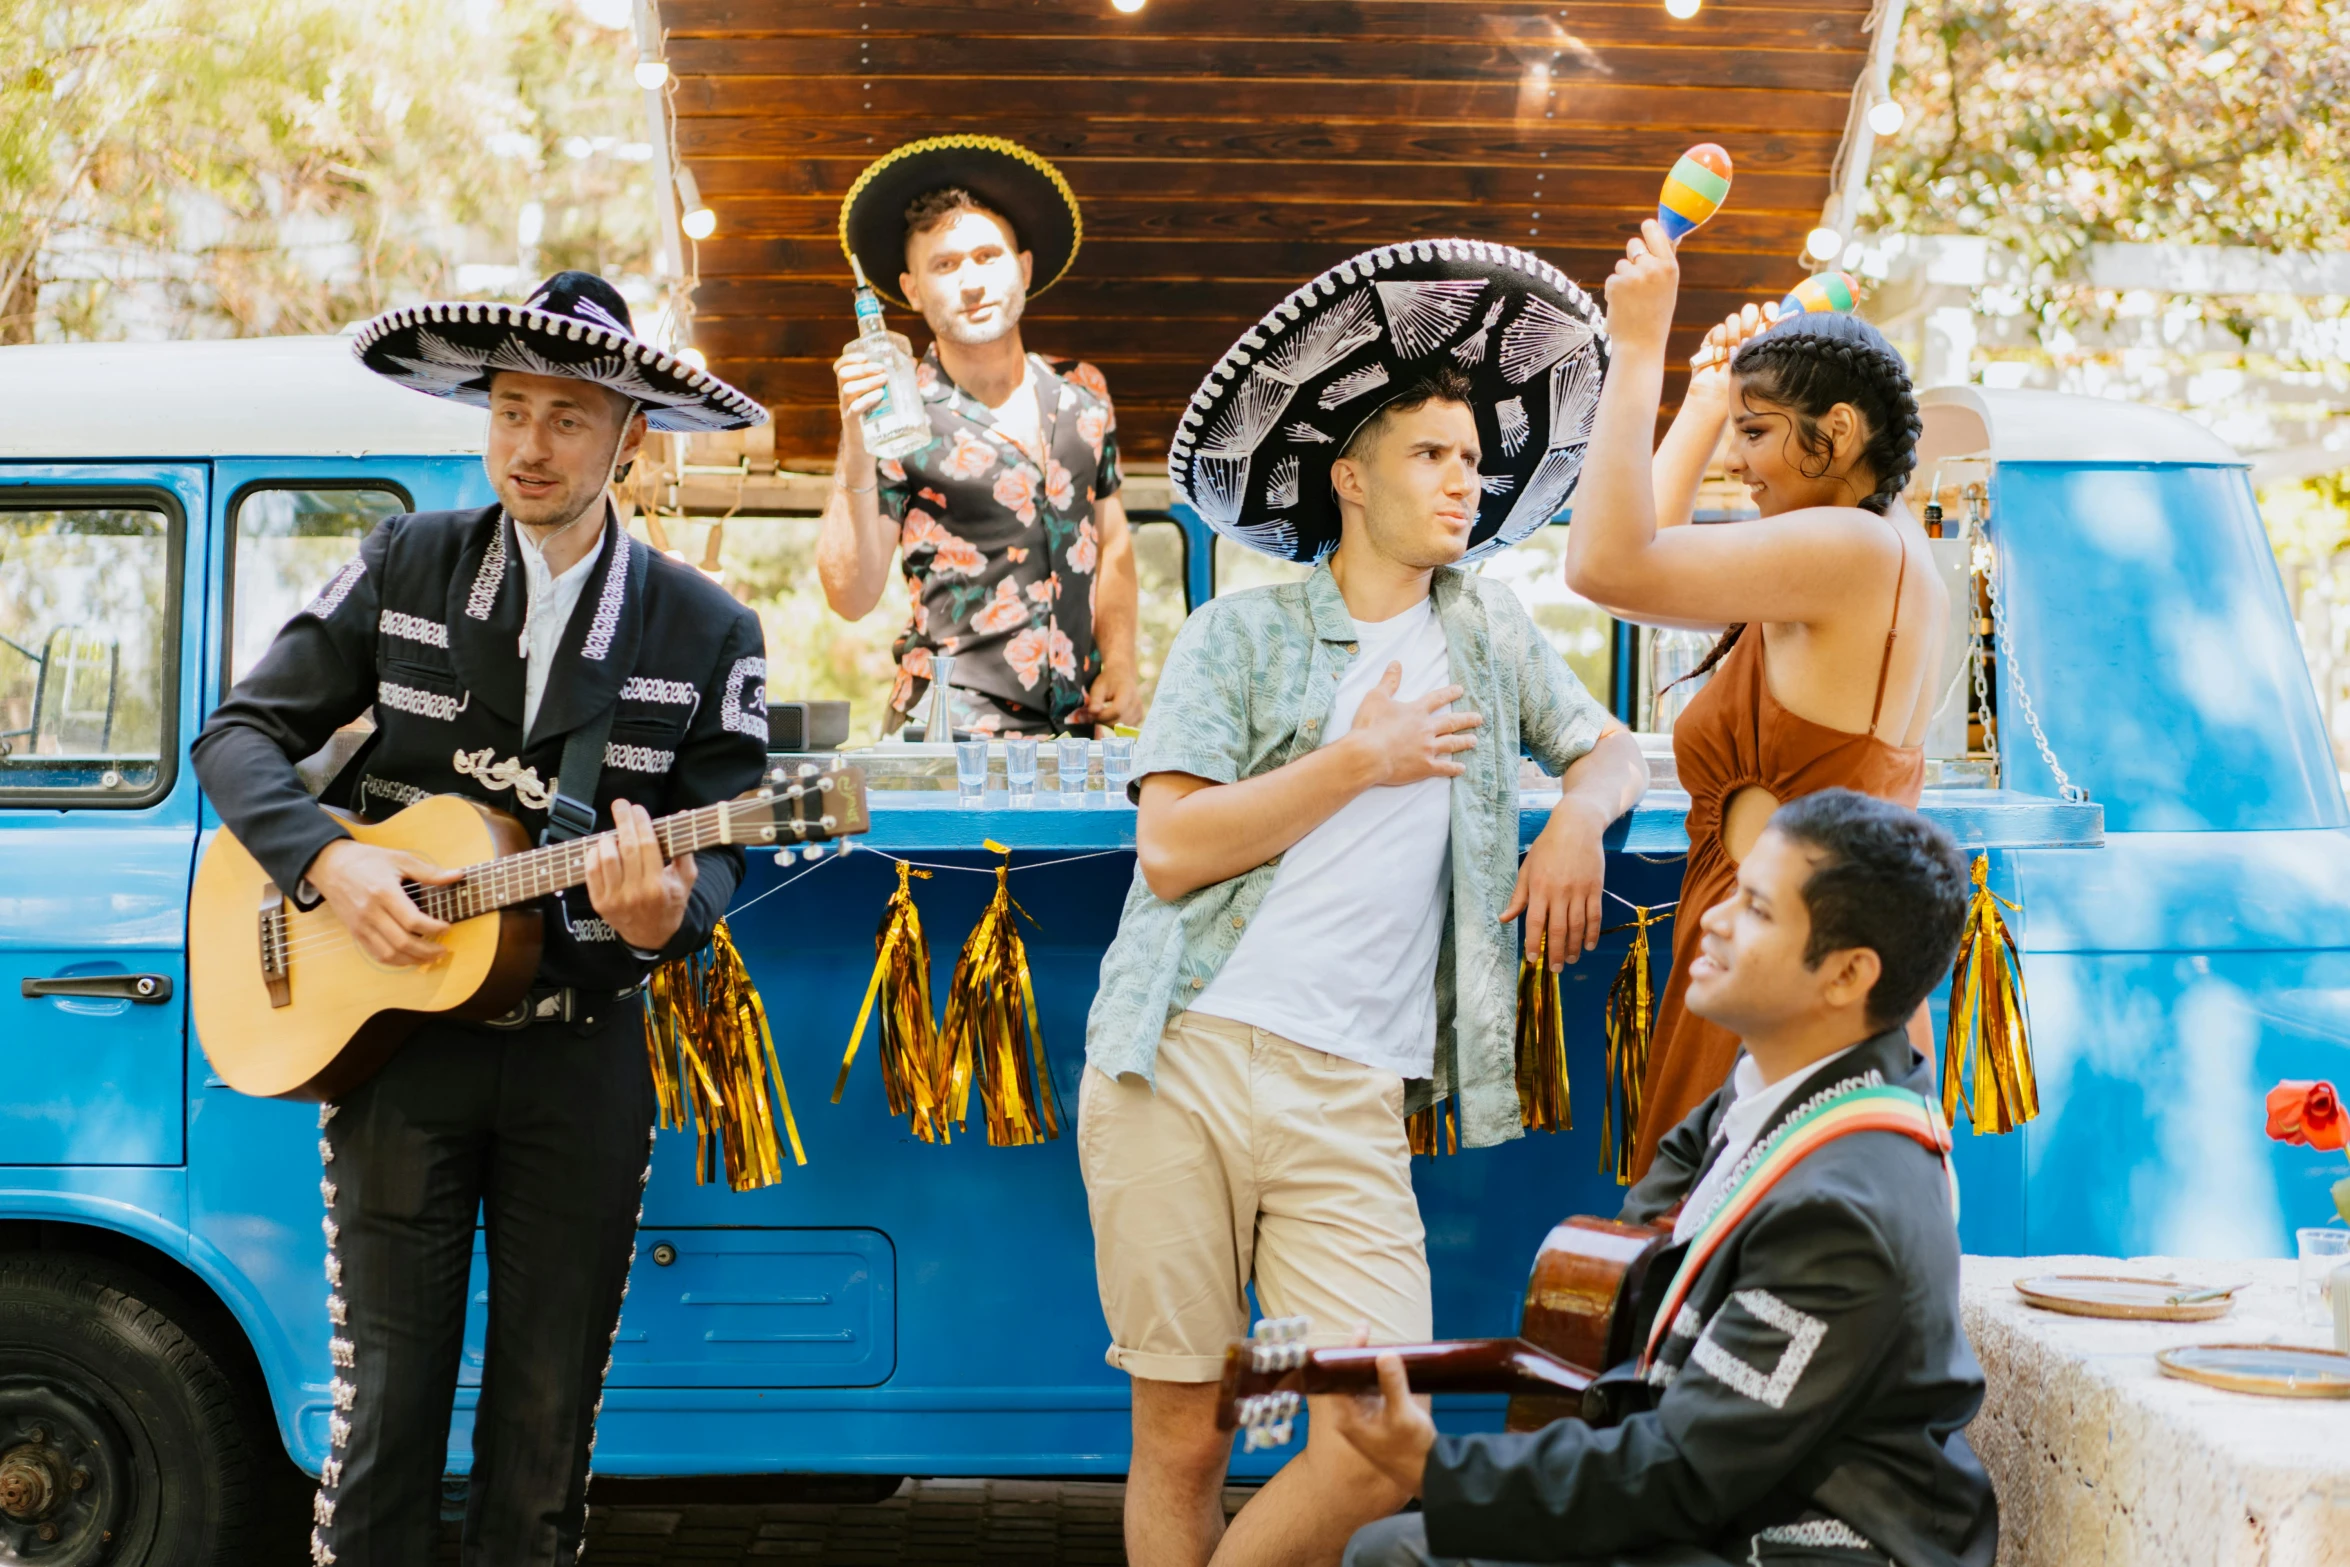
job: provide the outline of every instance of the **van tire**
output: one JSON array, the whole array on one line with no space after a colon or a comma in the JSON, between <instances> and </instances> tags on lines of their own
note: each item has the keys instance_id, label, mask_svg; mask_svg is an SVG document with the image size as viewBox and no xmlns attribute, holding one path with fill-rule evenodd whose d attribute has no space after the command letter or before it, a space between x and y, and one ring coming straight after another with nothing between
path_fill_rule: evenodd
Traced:
<instances>
[{"instance_id":1,"label":"van tire","mask_svg":"<svg viewBox=\"0 0 2350 1567\"><path fill-rule=\"evenodd\" d=\"M263 1465L278 1444L256 1389L245 1389L189 1327L203 1320L189 1302L156 1281L118 1263L82 1255L42 1252L0 1256L0 1458L0 1558L35 1567L216 1567L253 1562L270 1473Z\"/></svg>"}]
</instances>

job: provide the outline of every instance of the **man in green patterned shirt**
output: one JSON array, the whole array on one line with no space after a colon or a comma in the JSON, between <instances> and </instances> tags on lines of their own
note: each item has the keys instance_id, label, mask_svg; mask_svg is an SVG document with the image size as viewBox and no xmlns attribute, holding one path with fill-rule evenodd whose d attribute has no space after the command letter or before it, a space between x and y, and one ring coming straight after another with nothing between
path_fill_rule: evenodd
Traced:
<instances>
[{"instance_id":1,"label":"man in green patterned shirt","mask_svg":"<svg viewBox=\"0 0 2350 1567\"><path fill-rule=\"evenodd\" d=\"M1261 548L1277 528L1289 553L1323 560L1307 581L1220 597L1191 617L1170 654L1137 752L1138 867L1091 1015L1078 1130L1112 1362L1134 1377L1134 1453L1127 1494L1127 1555L1142 1567L1337 1561L1351 1531L1402 1506L1404 1494L1316 1420L1305 1450L1225 1530L1220 1499L1230 1440L1214 1426L1223 1348L1245 1331L1249 1283L1267 1314L1310 1317L1316 1342L1342 1343L1363 1323L1376 1343L1424 1340L1433 1331L1424 1238L1410 1177L1405 1111L1449 1095L1471 1146L1520 1135L1513 1069L1518 917L1554 970L1598 941L1604 831L1645 789L1646 769L1633 738L1583 689L1510 590L1456 568L1468 551L1502 537L1482 502L1528 488L1550 447L1488 435L1500 397L1463 371L1454 339L1528 295L1575 303L1512 263L1482 265L1432 279L1457 332L1431 330L1414 280L1377 285L1390 326L1375 383L1307 319L1262 358L1296 380L1258 396L1293 413L1333 400L1308 397L1314 373L1389 388L1391 398L1293 442L1330 451L1310 474L1285 451L1225 487L1177 448L1170 471L1211 522ZM1261 379L1226 358L1184 422L1205 443L1236 444L1228 397ZM1562 775L1562 795L1521 867L1517 818L1520 754ZM1376 321L1365 288L1328 301L1357 350ZM1277 312L1258 337L1294 323Z\"/></svg>"}]
</instances>

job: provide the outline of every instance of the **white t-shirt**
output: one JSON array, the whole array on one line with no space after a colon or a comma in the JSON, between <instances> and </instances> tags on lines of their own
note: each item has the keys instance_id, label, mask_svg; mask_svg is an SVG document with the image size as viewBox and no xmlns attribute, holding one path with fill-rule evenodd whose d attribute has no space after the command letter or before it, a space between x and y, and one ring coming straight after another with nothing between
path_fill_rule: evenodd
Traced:
<instances>
[{"instance_id":1,"label":"white t-shirt","mask_svg":"<svg viewBox=\"0 0 2350 1567\"><path fill-rule=\"evenodd\" d=\"M1435 971L1450 889L1449 778L1367 789L1294 844L1281 859L1273 884L1230 958L1193 1005L1193 1010L1262 1028L1304 1045L1408 1077L1428 1077L1433 1071L1436 1022ZM1346 735L1364 698L1395 661L1403 666L1398 698L1406 701L1452 683L1446 641L1430 600L1379 624L1355 622L1358 654L1342 679L1321 742L1326 745Z\"/></svg>"}]
</instances>

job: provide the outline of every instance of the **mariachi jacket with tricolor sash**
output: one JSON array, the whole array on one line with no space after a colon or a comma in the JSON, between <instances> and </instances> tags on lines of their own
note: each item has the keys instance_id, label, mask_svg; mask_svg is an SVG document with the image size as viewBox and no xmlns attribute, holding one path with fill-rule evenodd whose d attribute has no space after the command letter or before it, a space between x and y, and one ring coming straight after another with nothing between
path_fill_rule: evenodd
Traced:
<instances>
[{"instance_id":1,"label":"mariachi jacket with tricolor sash","mask_svg":"<svg viewBox=\"0 0 2350 1567\"><path fill-rule=\"evenodd\" d=\"M1611 1368L1584 1405L1605 1424L1563 1419L1536 1433L1439 1437L1422 1477L1427 1533L1432 1555L1526 1561L1607 1556L1678 1541L1745 1563L1899 1562L1904 1567L1990 1567L1998 1534L1994 1493L1962 1434L1983 1400L1983 1376L1961 1327L1953 1191L1943 1159L1921 1142L1893 1131L1859 1131L1818 1145L1783 1175L1702 1262L1647 1362ZM1896 1028L1821 1066L1762 1130L1751 1158L1766 1159L1780 1130L1858 1090L1890 1084L1930 1097L1933 1073ZM1734 1092L1726 1085L1668 1134L1649 1173L1628 1195L1621 1217L1636 1224L1657 1220L1693 1191L1719 1147L1714 1136ZM1662 1251L1650 1272L1632 1342L1649 1344L1659 1305L1693 1238Z\"/></svg>"},{"instance_id":2,"label":"mariachi jacket with tricolor sash","mask_svg":"<svg viewBox=\"0 0 2350 1567\"><path fill-rule=\"evenodd\" d=\"M533 731L523 734L525 579L511 524L493 508L387 517L211 715L193 749L196 772L224 822L289 895L319 850L345 830L313 803L293 765L372 706L378 733L348 804L365 815L386 816L431 794L459 793L518 817L537 838L568 734L617 701L595 799L596 830L608 829L616 796L661 815L730 798L758 784L767 763L763 633L756 615L693 569L652 553L633 592L629 557L647 548L608 523L598 557L556 650ZM547 904L539 983L618 991L640 982L650 968L594 913L583 887ZM698 878L682 925L659 956L681 956L706 942L743 874L740 850L722 847L697 853Z\"/></svg>"}]
</instances>

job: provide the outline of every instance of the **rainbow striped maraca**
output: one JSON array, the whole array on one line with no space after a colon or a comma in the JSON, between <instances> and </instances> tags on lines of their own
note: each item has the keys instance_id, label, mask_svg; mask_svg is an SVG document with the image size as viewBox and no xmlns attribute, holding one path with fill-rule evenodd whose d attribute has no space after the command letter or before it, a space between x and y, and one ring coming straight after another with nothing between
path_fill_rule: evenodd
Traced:
<instances>
[{"instance_id":1,"label":"rainbow striped maraca","mask_svg":"<svg viewBox=\"0 0 2350 1567\"><path fill-rule=\"evenodd\" d=\"M1660 191L1657 216L1671 241L1676 244L1715 214L1726 199L1731 186L1732 164L1727 151L1717 144L1704 143L1692 147L1675 162Z\"/></svg>"},{"instance_id":2,"label":"rainbow striped maraca","mask_svg":"<svg viewBox=\"0 0 2350 1567\"><path fill-rule=\"evenodd\" d=\"M1856 281L1846 272L1830 271L1808 276L1783 298L1778 308L1781 316L1797 313L1825 312L1844 313L1854 310L1859 291Z\"/></svg>"}]
</instances>

